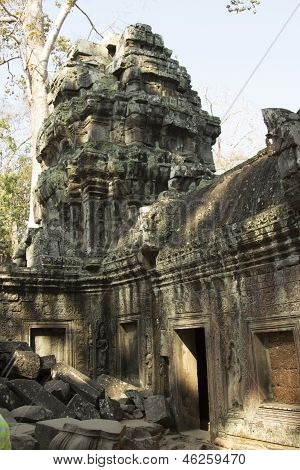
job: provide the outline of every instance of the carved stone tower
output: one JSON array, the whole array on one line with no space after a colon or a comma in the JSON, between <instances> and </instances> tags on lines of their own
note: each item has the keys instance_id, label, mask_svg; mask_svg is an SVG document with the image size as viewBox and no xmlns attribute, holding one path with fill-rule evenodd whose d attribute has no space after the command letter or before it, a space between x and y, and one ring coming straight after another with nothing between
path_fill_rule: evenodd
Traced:
<instances>
[{"instance_id":1,"label":"carved stone tower","mask_svg":"<svg viewBox=\"0 0 300 470\"><path fill-rule=\"evenodd\" d=\"M214 166L211 148L220 132L220 121L201 109L201 101L196 91L192 91L190 78L185 68L171 58L172 52L164 46L161 36L153 33L150 26L138 24L126 28L122 36L114 35L101 45L81 40L72 48L66 64L52 83L50 99L54 110L40 133L38 153L43 170L36 188L36 218L42 227L27 240L27 266L82 266L91 268L99 266L104 256L124 235L137 220L140 208L152 204L161 192L169 190L184 191L214 177ZM25 256L21 249L17 257Z\"/></svg>"}]
</instances>

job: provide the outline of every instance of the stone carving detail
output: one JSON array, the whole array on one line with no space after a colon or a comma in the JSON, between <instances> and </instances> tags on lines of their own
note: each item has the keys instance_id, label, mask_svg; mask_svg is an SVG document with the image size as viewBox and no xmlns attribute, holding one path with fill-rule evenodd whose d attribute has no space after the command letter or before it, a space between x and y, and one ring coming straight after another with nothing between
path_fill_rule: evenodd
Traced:
<instances>
[{"instance_id":1,"label":"stone carving detail","mask_svg":"<svg viewBox=\"0 0 300 470\"><path fill-rule=\"evenodd\" d=\"M228 401L228 409L236 408L242 406L241 393L241 378L242 380L241 364L239 359L237 353L234 342L232 340L229 344L229 347L227 359L227 379Z\"/></svg>"},{"instance_id":2,"label":"stone carving detail","mask_svg":"<svg viewBox=\"0 0 300 470\"><path fill-rule=\"evenodd\" d=\"M107 365L108 345L108 341L106 337L105 325L103 321L98 321L96 327L96 369L97 375L99 375L105 373L107 369Z\"/></svg>"}]
</instances>

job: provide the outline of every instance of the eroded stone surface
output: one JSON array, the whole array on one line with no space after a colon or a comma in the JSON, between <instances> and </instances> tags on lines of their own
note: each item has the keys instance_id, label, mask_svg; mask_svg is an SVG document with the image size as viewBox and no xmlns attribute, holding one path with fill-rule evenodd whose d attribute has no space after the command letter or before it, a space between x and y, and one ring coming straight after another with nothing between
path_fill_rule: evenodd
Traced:
<instances>
[{"instance_id":1,"label":"eroded stone surface","mask_svg":"<svg viewBox=\"0 0 300 470\"><path fill-rule=\"evenodd\" d=\"M35 423L39 421L53 418L53 412L41 406L33 405L27 405L14 409L12 412L12 416L19 422L31 423Z\"/></svg>"},{"instance_id":2,"label":"eroded stone surface","mask_svg":"<svg viewBox=\"0 0 300 470\"><path fill-rule=\"evenodd\" d=\"M146 420L155 423L160 424L167 428L171 426L172 422L172 416L171 418L170 408L166 398L163 396L150 396L144 401Z\"/></svg>"},{"instance_id":3,"label":"eroded stone surface","mask_svg":"<svg viewBox=\"0 0 300 470\"><path fill-rule=\"evenodd\" d=\"M80 394L76 394L69 402L64 413L64 416L74 418L81 420L96 419L100 417L99 413L91 403L83 398Z\"/></svg>"},{"instance_id":4,"label":"eroded stone surface","mask_svg":"<svg viewBox=\"0 0 300 470\"><path fill-rule=\"evenodd\" d=\"M17 379L9 381L9 387L19 396L26 401L28 405L36 405L47 408L53 413L53 417L59 417L65 412L66 408L62 403L49 393L37 382L33 380L21 379Z\"/></svg>"},{"instance_id":5,"label":"eroded stone surface","mask_svg":"<svg viewBox=\"0 0 300 470\"><path fill-rule=\"evenodd\" d=\"M0 381L0 407L3 407L10 411L22 405L23 404L21 399L11 390L5 382L1 383Z\"/></svg>"},{"instance_id":6,"label":"eroded stone surface","mask_svg":"<svg viewBox=\"0 0 300 470\"><path fill-rule=\"evenodd\" d=\"M51 380L44 385L45 390L46 390L54 396L59 400L65 404L69 402L72 397L71 387L70 387L69 383L65 382L61 380Z\"/></svg>"},{"instance_id":7,"label":"eroded stone surface","mask_svg":"<svg viewBox=\"0 0 300 470\"><path fill-rule=\"evenodd\" d=\"M105 392L103 388L95 382L88 377L71 367L65 365L61 363L57 363L52 369L52 379L59 379L69 384L72 390L76 393L83 397L83 399L91 403L94 407L98 406L99 399L104 397Z\"/></svg>"},{"instance_id":8,"label":"eroded stone surface","mask_svg":"<svg viewBox=\"0 0 300 470\"><path fill-rule=\"evenodd\" d=\"M22 351L16 350L13 355L12 360L12 368L8 376L14 377L18 377L31 379L35 379L38 377L40 369L40 358L37 354L32 351Z\"/></svg>"},{"instance_id":9,"label":"eroded stone surface","mask_svg":"<svg viewBox=\"0 0 300 470\"><path fill-rule=\"evenodd\" d=\"M36 424L35 431L35 439L38 441L40 450L48 450L51 441L58 433L62 431L65 424L67 423L72 424L72 423L76 425L76 419L70 418L62 418L58 419L54 419L45 421L40 421Z\"/></svg>"},{"instance_id":10,"label":"eroded stone surface","mask_svg":"<svg viewBox=\"0 0 300 470\"><path fill-rule=\"evenodd\" d=\"M107 399L103 399L99 400L99 410L101 418L106 419L112 420L116 420L117 421L122 419L123 415L123 413L120 404L115 400L109 399L111 398L105 398Z\"/></svg>"}]
</instances>

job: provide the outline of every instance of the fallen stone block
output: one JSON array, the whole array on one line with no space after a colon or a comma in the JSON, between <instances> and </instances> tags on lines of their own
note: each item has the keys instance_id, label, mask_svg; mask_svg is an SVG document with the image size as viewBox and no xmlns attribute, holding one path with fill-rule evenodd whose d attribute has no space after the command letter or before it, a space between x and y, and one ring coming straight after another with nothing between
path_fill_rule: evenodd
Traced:
<instances>
[{"instance_id":1,"label":"fallen stone block","mask_svg":"<svg viewBox=\"0 0 300 470\"><path fill-rule=\"evenodd\" d=\"M149 438L138 439L134 439L130 438L125 434L125 436L121 439L120 444L120 450L159 450L159 441L158 439L149 437Z\"/></svg>"},{"instance_id":2,"label":"fallen stone block","mask_svg":"<svg viewBox=\"0 0 300 470\"><path fill-rule=\"evenodd\" d=\"M40 359L40 374L44 375L45 374L51 373L51 369L56 365L56 359L55 355L49 355L47 356L41 356Z\"/></svg>"},{"instance_id":3,"label":"fallen stone block","mask_svg":"<svg viewBox=\"0 0 300 470\"><path fill-rule=\"evenodd\" d=\"M57 363L52 369L52 373L51 374L53 379L59 379L69 384L72 390L77 394L78 394L93 405L93 406L98 407L99 399L104 398L105 394L104 388L91 379L70 366L65 365L61 363Z\"/></svg>"},{"instance_id":4,"label":"fallen stone block","mask_svg":"<svg viewBox=\"0 0 300 470\"><path fill-rule=\"evenodd\" d=\"M30 435L34 437L35 431L35 427L37 427L33 424L25 423L16 423L15 425L11 427L11 432L22 434L26 434Z\"/></svg>"},{"instance_id":5,"label":"fallen stone block","mask_svg":"<svg viewBox=\"0 0 300 470\"><path fill-rule=\"evenodd\" d=\"M61 380L49 380L51 381L45 383L44 388L55 397L66 405L69 402L72 397L72 393L71 388L69 384Z\"/></svg>"},{"instance_id":6,"label":"fallen stone block","mask_svg":"<svg viewBox=\"0 0 300 470\"><path fill-rule=\"evenodd\" d=\"M17 425L17 421L15 419L12 415L10 411L4 408L0 408L0 413L3 417L7 423L10 427L16 425Z\"/></svg>"},{"instance_id":7,"label":"fallen stone block","mask_svg":"<svg viewBox=\"0 0 300 470\"><path fill-rule=\"evenodd\" d=\"M6 409L11 411L12 410L18 407L23 405L23 403L21 399L9 388L7 384L3 381L2 384L0 381L0 407L6 408Z\"/></svg>"},{"instance_id":8,"label":"fallen stone block","mask_svg":"<svg viewBox=\"0 0 300 470\"><path fill-rule=\"evenodd\" d=\"M123 411L123 420L132 420L134 419L132 415L132 414L129 413L125 411Z\"/></svg>"},{"instance_id":9,"label":"fallen stone block","mask_svg":"<svg viewBox=\"0 0 300 470\"><path fill-rule=\"evenodd\" d=\"M133 404L122 404L121 402L120 406L122 410L128 413L133 413L136 409L135 405Z\"/></svg>"},{"instance_id":10,"label":"fallen stone block","mask_svg":"<svg viewBox=\"0 0 300 470\"><path fill-rule=\"evenodd\" d=\"M12 366L8 374L9 377L35 379L38 377L40 369L40 358L37 354L32 351L20 351L18 350L14 352L12 359Z\"/></svg>"},{"instance_id":11,"label":"fallen stone block","mask_svg":"<svg viewBox=\"0 0 300 470\"><path fill-rule=\"evenodd\" d=\"M90 402L86 400L80 395L76 394L67 405L66 410L63 416L64 417L77 418L75 419L84 420L95 419L100 418L99 412L95 408Z\"/></svg>"},{"instance_id":12,"label":"fallen stone block","mask_svg":"<svg viewBox=\"0 0 300 470\"><path fill-rule=\"evenodd\" d=\"M24 434L17 432L11 432L10 436L11 444L13 450L33 450L38 448L38 443L35 438L28 434Z\"/></svg>"},{"instance_id":13,"label":"fallen stone block","mask_svg":"<svg viewBox=\"0 0 300 470\"><path fill-rule=\"evenodd\" d=\"M29 405L36 405L41 406L53 412L53 418L57 418L62 417L66 409L66 406L58 400L51 394L44 389L39 383L33 380L23 379L16 379L8 382L11 389Z\"/></svg>"},{"instance_id":14,"label":"fallen stone block","mask_svg":"<svg viewBox=\"0 0 300 470\"><path fill-rule=\"evenodd\" d=\"M161 437L165 431L164 427L160 425L155 423L151 423L144 420L123 420L122 422L126 427L126 436L132 439L142 439L152 437Z\"/></svg>"},{"instance_id":15,"label":"fallen stone block","mask_svg":"<svg viewBox=\"0 0 300 470\"><path fill-rule=\"evenodd\" d=\"M51 450L105 450L120 449L120 441L124 434L125 430L125 426L117 421L98 419L91 420L85 420L76 425L72 424L65 424L62 432L58 433L51 442L49 448Z\"/></svg>"},{"instance_id":16,"label":"fallen stone block","mask_svg":"<svg viewBox=\"0 0 300 470\"><path fill-rule=\"evenodd\" d=\"M126 390L126 392L125 393L128 398L130 398L138 409L144 411L145 407L144 406L144 400L149 396L148 393L148 390ZM149 392L149 393L153 393L151 392Z\"/></svg>"},{"instance_id":17,"label":"fallen stone block","mask_svg":"<svg viewBox=\"0 0 300 470\"><path fill-rule=\"evenodd\" d=\"M132 413L133 418L136 419L142 419L144 416L143 412L139 409L135 409Z\"/></svg>"},{"instance_id":18,"label":"fallen stone block","mask_svg":"<svg viewBox=\"0 0 300 470\"><path fill-rule=\"evenodd\" d=\"M123 415L123 412L119 403L115 400L109 399L111 398L108 398L104 399L100 399L99 402L99 410L101 418L105 419L118 421L122 419Z\"/></svg>"},{"instance_id":19,"label":"fallen stone block","mask_svg":"<svg viewBox=\"0 0 300 470\"><path fill-rule=\"evenodd\" d=\"M35 423L42 420L53 419L53 412L41 406L33 405L27 405L15 409L12 412L13 417L19 422L31 423Z\"/></svg>"},{"instance_id":20,"label":"fallen stone block","mask_svg":"<svg viewBox=\"0 0 300 470\"><path fill-rule=\"evenodd\" d=\"M79 421L72 418L63 418L45 421L41 421L36 424L35 431L35 439L38 441L40 450L48 450L51 441L58 433L62 431L65 424L67 423L71 424L75 424Z\"/></svg>"},{"instance_id":21,"label":"fallen stone block","mask_svg":"<svg viewBox=\"0 0 300 470\"><path fill-rule=\"evenodd\" d=\"M31 351L31 349L27 343L23 342L4 341L0 341L0 372L4 376L6 376L6 372L10 370L12 358L13 355L16 350L23 351Z\"/></svg>"},{"instance_id":22,"label":"fallen stone block","mask_svg":"<svg viewBox=\"0 0 300 470\"><path fill-rule=\"evenodd\" d=\"M144 402L146 418L147 421L155 423L160 424L165 427L170 427L172 423L172 419L170 409L166 397L159 395L155 395L147 398Z\"/></svg>"},{"instance_id":23,"label":"fallen stone block","mask_svg":"<svg viewBox=\"0 0 300 470\"><path fill-rule=\"evenodd\" d=\"M106 397L108 397L113 399L126 398L125 394L126 390L141 390L141 389L131 384L109 375L105 374L102 374L95 379L95 381L97 384L105 390Z\"/></svg>"},{"instance_id":24,"label":"fallen stone block","mask_svg":"<svg viewBox=\"0 0 300 470\"><path fill-rule=\"evenodd\" d=\"M143 450L143 449L142 445L137 442L133 439L130 438L125 435L120 441L120 450Z\"/></svg>"}]
</instances>

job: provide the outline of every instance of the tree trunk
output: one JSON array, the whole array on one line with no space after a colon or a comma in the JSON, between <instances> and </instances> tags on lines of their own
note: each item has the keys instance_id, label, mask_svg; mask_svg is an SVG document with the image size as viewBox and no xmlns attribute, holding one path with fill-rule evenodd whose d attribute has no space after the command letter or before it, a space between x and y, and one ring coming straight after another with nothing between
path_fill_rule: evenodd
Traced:
<instances>
[{"instance_id":1,"label":"tree trunk","mask_svg":"<svg viewBox=\"0 0 300 470\"><path fill-rule=\"evenodd\" d=\"M30 206L30 213L28 226L33 227L40 223L39 217L34 215L34 208L35 204L34 197L34 191L39 175L41 171L41 167L36 158L36 146L38 133L45 119L49 114L49 109L47 101L47 85L48 81L47 68L47 63L43 58L43 54L45 43L44 27L43 4L43 0L29 0L26 5L25 10L23 26L26 47L24 57L25 62L24 67L27 78L28 97L29 101L31 115L32 137L32 176Z\"/></svg>"}]
</instances>

